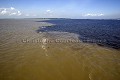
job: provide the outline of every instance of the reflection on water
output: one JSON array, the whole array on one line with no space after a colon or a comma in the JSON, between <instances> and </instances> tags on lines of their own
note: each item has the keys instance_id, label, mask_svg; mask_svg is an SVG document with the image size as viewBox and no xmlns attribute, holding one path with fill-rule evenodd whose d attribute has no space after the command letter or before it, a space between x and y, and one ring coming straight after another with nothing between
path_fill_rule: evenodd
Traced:
<instances>
[{"instance_id":1,"label":"reflection on water","mask_svg":"<svg viewBox=\"0 0 120 80\"><path fill-rule=\"evenodd\" d=\"M120 51L118 50L101 47L98 46L94 44L86 44L81 42L77 43L65 43L45 42L48 40L53 41L51 40L62 39L78 39L78 35L77 35L70 33L56 32L40 33L36 33L35 30L36 30L41 26L49 26L53 24L51 24L43 22L37 23L39 22L34 22L37 20L27 20L23 19L25 20L0 20L0 80L120 80ZM32 40L36 40L39 39L43 41L41 42L29 42ZM23 42L23 39L27 39L30 41L26 42Z\"/></svg>"}]
</instances>

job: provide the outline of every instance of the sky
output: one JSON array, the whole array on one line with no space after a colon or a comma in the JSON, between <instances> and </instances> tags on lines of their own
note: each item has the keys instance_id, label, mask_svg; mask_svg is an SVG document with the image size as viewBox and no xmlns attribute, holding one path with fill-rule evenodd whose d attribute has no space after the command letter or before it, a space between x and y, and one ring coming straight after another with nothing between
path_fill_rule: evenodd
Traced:
<instances>
[{"instance_id":1,"label":"sky","mask_svg":"<svg viewBox=\"0 0 120 80\"><path fill-rule=\"evenodd\" d=\"M0 18L67 18L84 19L109 19L120 18L120 0L0 0Z\"/></svg>"}]
</instances>

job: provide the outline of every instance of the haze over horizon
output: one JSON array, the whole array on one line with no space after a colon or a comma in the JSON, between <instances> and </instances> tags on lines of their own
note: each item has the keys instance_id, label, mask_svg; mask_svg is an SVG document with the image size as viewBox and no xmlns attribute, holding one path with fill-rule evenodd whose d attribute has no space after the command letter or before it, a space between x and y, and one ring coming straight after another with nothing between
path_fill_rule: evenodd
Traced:
<instances>
[{"instance_id":1,"label":"haze over horizon","mask_svg":"<svg viewBox=\"0 0 120 80\"><path fill-rule=\"evenodd\" d=\"M64 18L87 19L111 19L120 18L120 0L0 0L0 18Z\"/></svg>"}]
</instances>

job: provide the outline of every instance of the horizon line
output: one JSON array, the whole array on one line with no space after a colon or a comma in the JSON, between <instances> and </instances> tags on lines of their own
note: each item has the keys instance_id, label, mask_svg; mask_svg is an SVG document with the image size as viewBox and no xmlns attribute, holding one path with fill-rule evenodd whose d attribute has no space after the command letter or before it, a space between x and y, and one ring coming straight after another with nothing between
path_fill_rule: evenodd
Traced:
<instances>
[{"instance_id":1,"label":"horizon line","mask_svg":"<svg viewBox=\"0 0 120 80\"><path fill-rule=\"evenodd\" d=\"M1 19L92 19L96 20L97 18L95 19L96 18L51 18L47 17L49 18L0 18ZM107 18L103 18L103 19L102 18L100 19L98 18L98 20L105 20L109 20ZM108 18L114 20L115 19L120 20L120 18Z\"/></svg>"}]
</instances>

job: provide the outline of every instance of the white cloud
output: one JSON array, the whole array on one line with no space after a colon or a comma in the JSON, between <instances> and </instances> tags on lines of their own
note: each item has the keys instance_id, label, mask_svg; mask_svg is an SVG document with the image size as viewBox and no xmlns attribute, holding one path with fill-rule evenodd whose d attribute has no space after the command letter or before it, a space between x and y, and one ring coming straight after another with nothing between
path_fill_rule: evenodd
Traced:
<instances>
[{"instance_id":1,"label":"white cloud","mask_svg":"<svg viewBox=\"0 0 120 80\"><path fill-rule=\"evenodd\" d=\"M19 11L17 11L18 15L19 16L23 14Z\"/></svg>"},{"instance_id":2,"label":"white cloud","mask_svg":"<svg viewBox=\"0 0 120 80\"><path fill-rule=\"evenodd\" d=\"M100 16L104 16L104 14L91 14L89 13L82 16L89 16L93 17Z\"/></svg>"},{"instance_id":3,"label":"white cloud","mask_svg":"<svg viewBox=\"0 0 120 80\"><path fill-rule=\"evenodd\" d=\"M8 7L10 8L0 8L0 16L7 16L7 17L11 16L14 17L12 16L17 17L19 16L20 17L34 17L38 16L38 15L31 13L21 13L21 11L13 7ZM50 9L49 11L48 9L47 13L51 13Z\"/></svg>"},{"instance_id":4,"label":"white cloud","mask_svg":"<svg viewBox=\"0 0 120 80\"><path fill-rule=\"evenodd\" d=\"M18 10L13 7L9 7L11 8L0 8L0 15L1 15L14 16L12 15L16 16L19 16L23 14Z\"/></svg>"},{"instance_id":5,"label":"white cloud","mask_svg":"<svg viewBox=\"0 0 120 80\"><path fill-rule=\"evenodd\" d=\"M10 13L12 14L8 14L11 15L16 15L18 13Z\"/></svg>"},{"instance_id":6,"label":"white cloud","mask_svg":"<svg viewBox=\"0 0 120 80\"><path fill-rule=\"evenodd\" d=\"M48 14L52 14L54 12L50 10L46 10L46 12L44 13Z\"/></svg>"},{"instance_id":7,"label":"white cloud","mask_svg":"<svg viewBox=\"0 0 120 80\"><path fill-rule=\"evenodd\" d=\"M16 9L12 7L9 9L13 10Z\"/></svg>"},{"instance_id":8,"label":"white cloud","mask_svg":"<svg viewBox=\"0 0 120 80\"><path fill-rule=\"evenodd\" d=\"M46 12L51 12L51 10L46 10Z\"/></svg>"},{"instance_id":9,"label":"white cloud","mask_svg":"<svg viewBox=\"0 0 120 80\"><path fill-rule=\"evenodd\" d=\"M53 11L49 10L47 10L46 9L45 14L47 17L52 17L53 15Z\"/></svg>"},{"instance_id":10,"label":"white cloud","mask_svg":"<svg viewBox=\"0 0 120 80\"><path fill-rule=\"evenodd\" d=\"M0 13L3 15L7 13L6 9L3 9L3 11L2 9Z\"/></svg>"}]
</instances>

